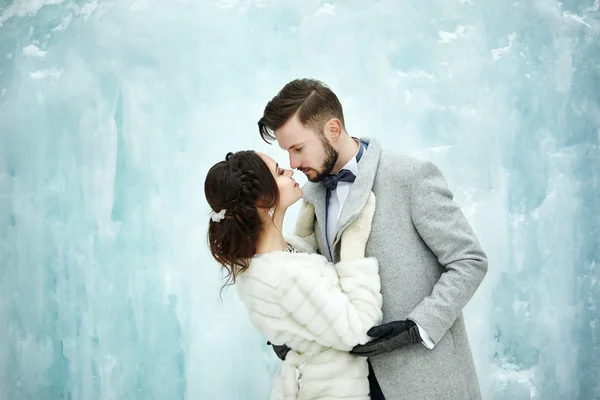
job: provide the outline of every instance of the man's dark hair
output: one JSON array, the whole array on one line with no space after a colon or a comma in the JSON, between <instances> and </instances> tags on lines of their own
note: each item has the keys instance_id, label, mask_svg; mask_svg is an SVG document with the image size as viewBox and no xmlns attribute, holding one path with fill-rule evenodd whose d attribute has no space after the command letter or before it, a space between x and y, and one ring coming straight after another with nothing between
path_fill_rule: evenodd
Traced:
<instances>
[{"instance_id":1,"label":"man's dark hair","mask_svg":"<svg viewBox=\"0 0 600 400\"><path fill-rule=\"evenodd\" d=\"M319 135L323 134L322 127L330 118L338 118L345 129L342 105L333 91L320 81L312 79L296 79L286 84L274 98L268 102L264 110L263 117L258 121L259 131L263 140L269 144L275 139L274 132L286 123L296 113L302 125L313 130Z\"/></svg>"}]
</instances>

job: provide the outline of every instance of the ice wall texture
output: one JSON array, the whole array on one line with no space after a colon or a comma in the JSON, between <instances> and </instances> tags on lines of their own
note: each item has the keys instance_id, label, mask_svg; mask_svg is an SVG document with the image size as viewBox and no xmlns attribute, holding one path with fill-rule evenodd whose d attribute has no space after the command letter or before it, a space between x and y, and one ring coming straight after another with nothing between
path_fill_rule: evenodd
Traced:
<instances>
[{"instance_id":1,"label":"ice wall texture","mask_svg":"<svg viewBox=\"0 0 600 400\"><path fill-rule=\"evenodd\" d=\"M254 331L232 290L219 302L220 272L205 248L208 213L202 187L206 170L229 151L250 148L265 151L286 164L285 152L260 142L255 125L264 105L284 83L298 76L323 79L338 93L344 105L350 134L375 137L386 147L438 163L490 257L490 272L465 313L485 399L600 399L600 344L598 275L600 208L600 2L539 0L516 2L454 0L398 1L276 1L272 0L162 1L5 0L0 7L0 369L0 399L264 399L278 363L260 335Z\"/></svg>"}]
</instances>

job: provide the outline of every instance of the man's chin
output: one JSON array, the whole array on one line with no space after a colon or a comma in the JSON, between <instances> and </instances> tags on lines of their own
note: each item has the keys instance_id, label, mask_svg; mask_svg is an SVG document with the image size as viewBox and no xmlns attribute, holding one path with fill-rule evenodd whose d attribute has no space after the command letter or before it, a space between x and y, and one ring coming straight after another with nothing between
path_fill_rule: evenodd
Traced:
<instances>
[{"instance_id":1,"label":"man's chin","mask_svg":"<svg viewBox=\"0 0 600 400\"><path fill-rule=\"evenodd\" d=\"M317 183L321 182L322 178L322 174L319 173L313 170L311 170L307 173L304 173L308 180L309 181L313 183Z\"/></svg>"}]
</instances>

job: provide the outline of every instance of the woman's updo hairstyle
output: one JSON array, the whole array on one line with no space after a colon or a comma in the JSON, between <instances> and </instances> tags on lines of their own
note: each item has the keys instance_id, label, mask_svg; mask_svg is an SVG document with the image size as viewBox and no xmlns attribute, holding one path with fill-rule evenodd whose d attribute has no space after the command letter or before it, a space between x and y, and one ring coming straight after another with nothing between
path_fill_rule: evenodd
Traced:
<instances>
[{"instance_id":1,"label":"woman's updo hairstyle","mask_svg":"<svg viewBox=\"0 0 600 400\"><path fill-rule=\"evenodd\" d=\"M235 283L237 275L247 269L251 258L255 256L258 236L263 224L257 208L263 208L268 209L276 207L279 201L279 191L275 180L266 163L253 151L241 151L234 153L228 153L224 161L217 163L209 170L205 182L205 196L214 214L219 214L216 219L211 218L209 222L208 239L212 256L227 271L226 280L224 287Z\"/></svg>"}]
</instances>

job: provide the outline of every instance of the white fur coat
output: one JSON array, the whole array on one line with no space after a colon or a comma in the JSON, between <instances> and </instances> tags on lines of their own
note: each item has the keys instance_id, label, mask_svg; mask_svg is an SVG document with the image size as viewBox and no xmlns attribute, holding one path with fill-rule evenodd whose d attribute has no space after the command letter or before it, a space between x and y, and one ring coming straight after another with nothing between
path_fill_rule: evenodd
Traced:
<instances>
[{"instance_id":1,"label":"white fur coat","mask_svg":"<svg viewBox=\"0 0 600 400\"><path fill-rule=\"evenodd\" d=\"M363 213L347 231L342 239L345 257L338 264L329 263L325 257L314 253L314 238L309 234L314 217L310 208L302 208L296 230L299 235L287 238L290 243L304 253L295 254L279 251L258 255L252 260L248 269L237 278L236 285L238 295L247 308L252 323L271 343L284 344L291 348L276 377L271 399L369 399L368 366L365 358L353 356L348 353L354 346L368 342L367 330L382 321L382 303L377 261L373 258L364 258L364 250L369 233L375 205L373 194Z\"/></svg>"}]
</instances>

